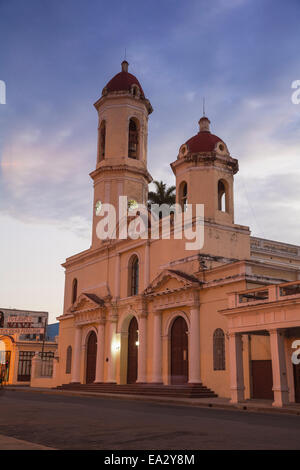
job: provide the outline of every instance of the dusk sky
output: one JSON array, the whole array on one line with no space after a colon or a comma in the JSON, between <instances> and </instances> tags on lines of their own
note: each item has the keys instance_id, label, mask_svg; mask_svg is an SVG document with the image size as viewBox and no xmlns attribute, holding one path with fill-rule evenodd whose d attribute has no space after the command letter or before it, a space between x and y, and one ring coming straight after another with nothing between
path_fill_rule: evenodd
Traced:
<instances>
[{"instance_id":1,"label":"dusk sky","mask_svg":"<svg viewBox=\"0 0 300 470\"><path fill-rule=\"evenodd\" d=\"M210 118L212 131L225 141L233 157L239 159L240 170L235 179L235 223L251 226L252 235L300 245L300 106L292 103L292 82L300 79L300 0L246 0L154 0L150 1L52 0L0 0L0 79L6 83L6 104L0 104L0 222L1 226L0 265L0 307L43 310L49 311L51 323L63 311L64 271L60 264L69 256L90 247L92 210L92 181L88 175L96 165L97 113L92 104L101 96L102 87L118 72L126 49L130 72L137 76L154 109L149 121L148 163L152 178L175 184L169 164L176 159L180 145L198 132L198 121L202 114L202 100L205 95L206 115Z\"/></svg>"}]
</instances>

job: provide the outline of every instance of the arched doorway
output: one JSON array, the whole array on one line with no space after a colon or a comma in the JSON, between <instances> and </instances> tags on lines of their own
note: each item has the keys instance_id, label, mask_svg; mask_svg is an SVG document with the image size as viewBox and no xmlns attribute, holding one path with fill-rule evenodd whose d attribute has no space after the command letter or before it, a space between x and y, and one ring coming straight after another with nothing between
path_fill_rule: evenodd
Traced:
<instances>
[{"instance_id":1,"label":"arched doorway","mask_svg":"<svg viewBox=\"0 0 300 470\"><path fill-rule=\"evenodd\" d=\"M11 358L11 354L12 344L14 341L12 337L8 336L1 336L0 339L0 378L3 384L4 383L8 383L10 379L11 371L10 370Z\"/></svg>"},{"instance_id":2,"label":"arched doorway","mask_svg":"<svg viewBox=\"0 0 300 470\"><path fill-rule=\"evenodd\" d=\"M92 383L95 381L96 367L97 345L97 338L96 334L93 330L89 335L87 343L87 351L86 372L86 383Z\"/></svg>"},{"instance_id":3,"label":"arched doorway","mask_svg":"<svg viewBox=\"0 0 300 470\"><path fill-rule=\"evenodd\" d=\"M171 384L183 384L188 382L188 334L187 336L188 328L187 323L183 317L179 316L174 320L171 330Z\"/></svg>"},{"instance_id":4,"label":"arched doorway","mask_svg":"<svg viewBox=\"0 0 300 470\"><path fill-rule=\"evenodd\" d=\"M138 322L134 316L129 323L128 334L128 350L127 373L127 383L129 384L136 383L137 378L138 356Z\"/></svg>"}]
</instances>

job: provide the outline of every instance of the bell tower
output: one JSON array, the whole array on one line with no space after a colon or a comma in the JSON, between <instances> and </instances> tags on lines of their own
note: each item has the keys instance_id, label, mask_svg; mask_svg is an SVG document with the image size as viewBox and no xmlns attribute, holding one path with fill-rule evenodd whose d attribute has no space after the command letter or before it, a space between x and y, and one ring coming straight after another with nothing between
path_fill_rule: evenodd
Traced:
<instances>
[{"instance_id":1,"label":"bell tower","mask_svg":"<svg viewBox=\"0 0 300 470\"><path fill-rule=\"evenodd\" d=\"M180 204L184 208L185 203L192 204L204 204L204 214L205 218L218 223L228 225L234 225L234 196L233 191L234 175L238 170L238 163L237 159L231 157L228 149L224 141L210 132L210 120L204 115L199 121L199 132L187 141L180 147L178 156L176 161L171 164L172 169L176 177L176 202Z\"/></svg>"},{"instance_id":2,"label":"bell tower","mask_svg":"<svg viewBox=\"0 0 300 470\"><path fill-rule=\"evenodd\" d=\"M90 175L94 182L94 205L92 246L96 246L101 243L96 234L96 227L99 219L97 212L103 203L109 203L114 206L118 217L119 203L119 196L127 196L130 202L146 203L148 195L148 184L153 180L147 169L147 153L148 119L153 110L150 102L145 96L142 88L136 77L128 72L128 62L124 60L121 66L121 71L111 79L103 89L101 97L94 105L98 113L98 139L96 168Z\"/></svg>"}]
</instances>

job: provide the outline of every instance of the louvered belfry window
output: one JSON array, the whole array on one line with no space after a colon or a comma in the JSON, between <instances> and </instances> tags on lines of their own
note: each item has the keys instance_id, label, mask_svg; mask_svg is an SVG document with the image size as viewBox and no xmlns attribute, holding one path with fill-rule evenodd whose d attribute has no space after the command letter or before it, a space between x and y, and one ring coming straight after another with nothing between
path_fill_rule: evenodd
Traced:
<instances>
[{"instance_id":1,"label":"louvered belfry window","mask_svg":"<svg viewBox=\"0 0 300 470\"><path fill-rule=\"evenodd\" d=\"M129 158L138 159L138 127L136 122L132 119L130 119L129 124L129 128L128 149L128 156Z\"/></svg>"}]
</instances>

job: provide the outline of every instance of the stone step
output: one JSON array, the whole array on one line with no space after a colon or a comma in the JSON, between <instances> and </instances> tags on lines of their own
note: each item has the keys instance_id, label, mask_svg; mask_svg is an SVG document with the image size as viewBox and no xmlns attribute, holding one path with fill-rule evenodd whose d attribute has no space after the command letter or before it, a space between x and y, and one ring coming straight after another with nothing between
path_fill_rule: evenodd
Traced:
<instances>
[{"instance_id":1,"label":"stone step","mask_svg":"<svg viewBox=\"0 0 300 470\"><path fill-rule=\"evenodd\" d=\"M130 384L126 385L106 384L64 384L56 388L60 390L78 391L98 393L141 395L148 395L168 397L168 396L177 397L188 397L192 398L216 397L217 395L211 390L201 384L171 385L143 384Z\"/></svg>"}]
</instances>

